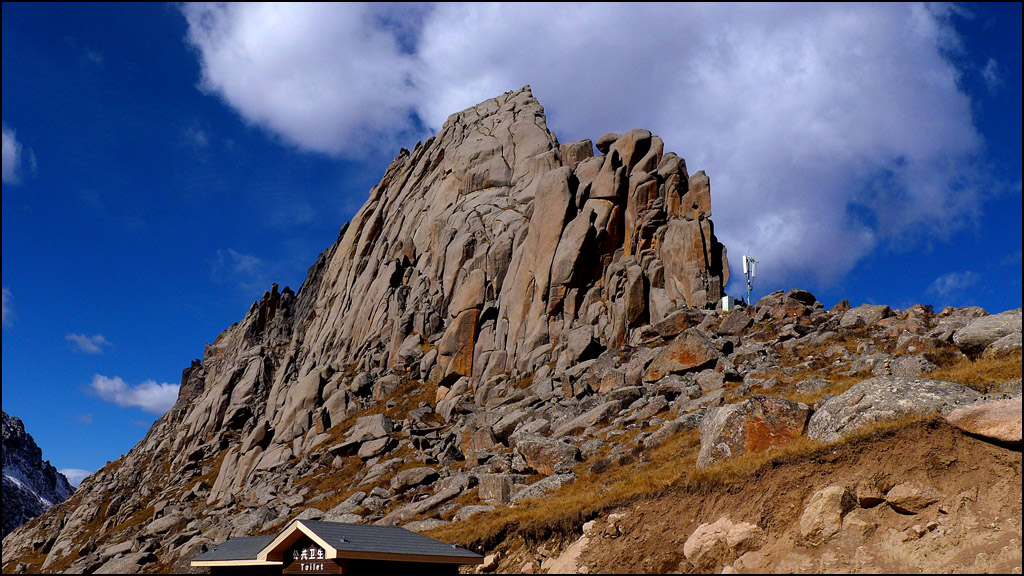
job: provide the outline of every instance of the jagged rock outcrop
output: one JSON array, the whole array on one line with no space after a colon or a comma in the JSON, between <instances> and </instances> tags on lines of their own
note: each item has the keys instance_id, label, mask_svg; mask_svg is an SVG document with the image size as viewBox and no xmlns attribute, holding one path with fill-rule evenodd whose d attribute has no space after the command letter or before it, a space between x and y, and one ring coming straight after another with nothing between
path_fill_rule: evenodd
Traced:
<instances>
[{"instance_id":1,"label":"jagged rock outcrop","mask_svg":"<svg viewBox=\"0 0 1024 576\"><path fill-rule=\"evenodd\" d=\"M311 413L323 406L335 422L352 411L360 395L356 379L339 375L350 365L377 387L388 373L424 379L449 389L461 378L470 378L470 390L498 374L518 375L565 354L575 327L588 327L592 334L582 348L616 348L636 341L638 325L657 322L679 307L704 307L720 298L729 273L724 249L714 237L710 216L709 181L702 171L690 178L684 160L664 150L663 141L644 130L634 130L619 138L605 137L608 153L596 157L588 140L561 146L545 125L543 110L526 87L451 116L437 136L396 157L366 203L311 270L300 296L274 289L255 305L241 325L224 333L207 351L202 365L204 392L184 417L183 443L254 422L274 430L274 443L287 443L312 429ZM433 347L437 355L424 367L416 348ZM577 361L583 350L570 352Z\"/></svg>"},{"instance_id":2,"label":"jagged rock outcrop","mask_svg":"<svg viewBox=\"0 0 1024 576\"><path fill-rule=\"evenodd\" d=\"M3 478L2 497L3 519L2 530L4 536L27 521L41 514L51 507L64 501L74 490L65 476L56 470L49 462L42 459L42 453L32 437L26 432L22 421L2 412L2 462Z\"/></svg>"}]
</instances>

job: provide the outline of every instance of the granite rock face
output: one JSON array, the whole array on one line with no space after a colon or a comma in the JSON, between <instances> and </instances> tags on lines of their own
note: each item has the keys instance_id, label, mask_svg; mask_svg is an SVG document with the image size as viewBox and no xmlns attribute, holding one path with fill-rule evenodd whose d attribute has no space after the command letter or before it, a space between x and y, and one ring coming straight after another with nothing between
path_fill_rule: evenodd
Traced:
<instances>
[{"instance_id":1,"label":"granite rock face","mask_svg":"<svg viewBox=\"0 0 1024 576\"><path fill-rule=\"evenodd\" d=\"M336 422L357 411L367 389L378 399L394 388L387 379L418 378L440 388L451 416L481 384L501 373L518 378L542 363L570 356L572 363L636 340L641 325L676 308L709 306L720 298L729 272L724 248L715 238L710 219L710 183L703 171L690 178L684 160L665 150L661 138L637 129L607 143L608 153L595 157L589 140L562 145L546 127L543 110L527 86L451 116L435 137L397 156L362 208L313 267L299 293L273 288L251 310L247 317L208 346L203 361L186 371L187 393L165 423L178 429L172 451L185 454L225 430L271 429L270 444L284 444L306 436L316 425L311 415L322 408ZM421 344L437 351L427 365L414 352ZM260 462L235 473L247 477Z\"/></svg>"}]
</instances>

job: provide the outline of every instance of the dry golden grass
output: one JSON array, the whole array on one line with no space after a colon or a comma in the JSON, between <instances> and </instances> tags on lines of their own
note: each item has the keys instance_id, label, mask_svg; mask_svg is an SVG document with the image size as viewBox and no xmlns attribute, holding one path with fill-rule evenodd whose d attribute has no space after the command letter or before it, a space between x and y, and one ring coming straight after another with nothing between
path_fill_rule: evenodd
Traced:
<instances>
[{"instance_id":1,"label":"dry golden grass","mask_svg":"<svg viewBox=\"0 0 1024 576\"><path fill-rule=\"evenodd\" d=\"M309 487L312 494L321 495L326 497L317 503L317 507L325 510L329 510L335 507L357 491L354 480L358 472L363 469L363 463L358 457L351 457L343 460L343 466L339 469L329 468L320 470L296 482L297 487Z\"/></svg>"},{"instance_id":2,"label":"dry golden grass","mask_svg":"<svg viewBox=\"0 0 1024 576\"><path fill-rule=\"evenodd\" d=\"M994 385L1022 378L1022 352L1018 351L1012 354L1000 358L992 359L980 358L974 361L962 356L958 361L928 374L930 378L961 383L982 393L988 393L990 389Z\"/></svg>"},{"instance_id":3,"label":"dry golden grass","mask_svg":"<svg viewBox=\"0 0 1024 576\"><path fill-rule=\"evenodd\" d=\"M399 471L424 465L415 458L416 450L403 447L386 456L390 458L405 458L406 462L374 482L372 485L357 487L354 478L364 467L363 460L354 456L344 458L341 469L321 468L296 482L300 486L308 486L313 494L326 496L316 504L318 508L329 510L341 503L358 490L368 491L375 486L388 487L391 478ZM327 447L341 442L359 417L383 413L397 421L405 418L408 412L416 408L423 402L431 402L434 398L436 388L415 380L406 380L394 391L376 404L333 426L327 432L331 438L320 446ZM389 401L394 406L388 407Z\"/></svg>"},{"instance_id":4,"label":"dry golden grass","mask_svg":"<svg viewBox=\"0 0 1024 576\"><path fill-rule=\"evenodd\" d=\"M488 548L511 532L536 540L551 534L576 530L583 522L612 507L623 504L638 496L650 494L674 484L691 469L695 460L699 443L696 431L689 431L678 435L648 454L641 465L614 466L601 474L590 473L589 468L593 462L583 463L577 466L577 480L544 498L520 502L515 506L499 506L494 511L475 515L471 521L455 523L431 532L431 536L447 541Z\"/></svg>"},{"instance_id":5,"label":"dry golden grass","mask_svg":"<svg viewBox=\"0 0 1024 576\"><path fill-rule=\"evenodd\" d=\"M154 517L155 510L153 506L148 507L134 512L123 522L111 528L107 533L112 535L117 533L135 528L151 521ZM85 533L95 533L92 530Z\"/></svg>"},{"instance_id":6,"label":"dry golden grass","mask_svg":"<svg viewBox=\"0 0 1024 576\"><path fill-rule=\"evenodd\" d=\"M829 378L830 384L828 387L817 391L803 393L795 391L785 396L788 399L811 406L829 394L838 395L844 393L855 384L863 379L863 377L857 376L836 376Z\"/></svg>"},{"instance_id":7,"label":"dry golden grass","mask_svg":"<svg viewBox=\"0 0 1024 576\"><path fill-rule=\"evenodd\" d=\"M905 426L934 419L930 417L912 416L898 420L880 423L868 427L836 443L826 444L803 437L761 453L731 459L702 470L696 469L695 462L699 447L699 438L696 431L683 432L653 451L642 453L642 464L615 467L601 474L593 474L584 469L590 464L577 467L578 480L540 499L525 501L515 506L499 506L493 511L475 515L471 521L453 523L429 532L429 536L474 549L489 550L506 538L517 536L536 542L553 536L576 533L584 522L640 499L656 497L668 490L708 490L746 482L767 467L776 466L802 458L810 458L839 446L882 434L890 434Z\"/></svg>"},{"instance_id":8,"label":"dry golden grass","mask_svg":"<svg viewBox=\"0 0 1024 576\"><path fill-rule=\"evenodd\" d=\"M3 566L3 574L13 574L18 564L22 564L27 567L26 573L41 573L41 567L47 556L48 555L40 550L33 550L19 556L16 562L11 562Z\"/></svg>"}]
</instances>

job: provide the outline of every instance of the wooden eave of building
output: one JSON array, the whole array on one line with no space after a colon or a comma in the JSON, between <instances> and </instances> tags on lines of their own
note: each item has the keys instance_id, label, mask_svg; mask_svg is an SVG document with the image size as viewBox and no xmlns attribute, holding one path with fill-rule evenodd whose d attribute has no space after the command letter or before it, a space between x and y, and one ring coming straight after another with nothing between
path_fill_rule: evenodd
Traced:
<instances>
[{"instance_id":1,"label":"wooden eave of building","mask_svg":"<svg viewBox=\"0 0 1024 576\"><path fill-rule=\"evenodd\" d=\"M192 561L191 565L195 567L219 567L242 566L283 566L283 562L277 561L243 560L214 560L210 561Z\"/></svg>"},{"instance_id":2,"label":"wooden eave of building","mask_svg":"<svg viewBox=\"0 0 1024 576\"><path fill-rule=\"evenodd\" d=\"M456 565L474 565L483 563L483 556L397 527L388 526L350 525L325 522L296 520L286 527L280 534L269 541L256 539L270 537L251 537L235 540L237 549L243 547L239 540L249 540L248 552L243 559L239 554L234 558L217 558L216 549L212 551L214 559L202 560L203 554L190 564L195 567L225 568L230 567L286 567L290 561L285 555L300 540L307 539L323 550L323 560L332 562L352 560L357 561L401 562L421 564ZM453 554L444 553L450 547Z\"/></svg>"}]
</instances>

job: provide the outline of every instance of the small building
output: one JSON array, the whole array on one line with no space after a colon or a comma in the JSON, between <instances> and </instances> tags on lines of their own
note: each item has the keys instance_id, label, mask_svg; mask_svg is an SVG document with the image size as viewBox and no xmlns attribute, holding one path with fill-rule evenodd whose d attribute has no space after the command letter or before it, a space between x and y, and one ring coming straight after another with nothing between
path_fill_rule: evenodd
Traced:
<instances>
[{"instance_id":1,"label":"small building","mask_svg":"<svg viewBox=\"0 0 1024 576\"><path fill-rule=\"evenodd\" d=\"M388 573L445 574L457 574L460 566L482 564L482 555L394 526L380 526L305 520L292 521L278 536L255 536L231 539L194 559L191 566L209 568L212 574L323 574Z\"/></svg>"}]
</instances>

